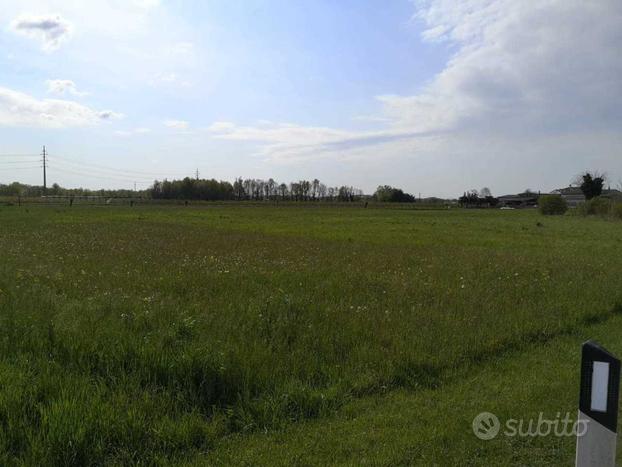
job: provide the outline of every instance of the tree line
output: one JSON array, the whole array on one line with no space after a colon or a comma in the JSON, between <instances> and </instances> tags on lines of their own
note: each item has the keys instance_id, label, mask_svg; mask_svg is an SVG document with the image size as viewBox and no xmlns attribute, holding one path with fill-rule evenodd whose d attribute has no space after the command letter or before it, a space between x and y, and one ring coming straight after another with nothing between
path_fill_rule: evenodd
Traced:
<instances>
[{"instance_id":1,"label":"tree line","mask_svg":"<svg viewBox=\"0 0 622 467\"><path fill-rule=\"evenodd\" d=\"M499 202L498 198L494 197L491 192L489 188L485 187L478 191L475 189L465 192L462 196L458 198L458 201L462 207L496 207ZM527 189L525 193L530 192Z\"/></svg>"},{"instance_id":2,"label":"tree line","mask_svg":"<svg viewBox=\"0 0 622 467\"><path fill-rule=\"evenodd\" d=\"M401 189L387 185L377 187L374 196L375 200L381 202L398 202L402 203L407 202L415 202L415 198L412 194L406 193Z\"/></svg>"},{"instance_id":3,"label":"tree line","mask_svg":"<svg viewBox=\"0 0 622 467\"><path fill-rule=\"evenodd\" d=\"M65 188L55 183L51 186L44 189L44 187L39 185L30 185L17 182L13 182L9 184L0 184L0 196L20 196L25 198L47 196L73 196L77 197L84 196L115 197L119 198L142 197L147 197L147 191L135 191L127 189L105 189L95 190L83 188Z\"/></svg>"},{"instance_id":4,"label":"tree line","mask_svg":"<svg viewBox=\"0 0 622 467\"><path fill-rule=\"evenodd\" d=\"M237 178L233 183L211 179L195 179L187 177L181 180L171 180L155 181L149 192L150 196L154 199L175 199L212 201L216 200L289 201L320 201L318 200L349 202L359 200L363 195L362 190L351 186L345 186L334 187L328 186L316 179L312 180L302 180L287 184L278 182L271 178L267 180Z\"/></svg>"},{"instance_id":5,"label":"tree line","mask_svg":"<svg viewBox=\"0 0 622 467\"><path fill-rule=\"evenodd\" d=\"M148 188L139 192L127 189L105 190L94 190L82 188L64 188L55 183L46 189L41 186L24 184L17 182L9 184L0 184L0 196L20 196L24 197L61 196L69 197L92 196L119 198L140 198L168 200L238 201L317 201L350 202L358 201L364 198L380 202L393 203L412 203L416 201L415 197L399 188L386 185L379 186L372 196L365 196L362 190L349 185L329 186L316 179L286 183L280 183L271 178L267 180L236 177L233 183L212 179L186 178L179 180L157 180ZM425 202L440 203L447 201L439 198L427 198Z\"/></svg>"}]
</instances>

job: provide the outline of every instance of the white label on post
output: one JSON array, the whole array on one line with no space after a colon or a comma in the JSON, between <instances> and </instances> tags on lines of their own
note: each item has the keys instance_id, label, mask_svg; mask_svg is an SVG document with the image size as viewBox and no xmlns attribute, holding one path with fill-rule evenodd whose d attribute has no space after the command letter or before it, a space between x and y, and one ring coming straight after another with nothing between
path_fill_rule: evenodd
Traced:
<instances>
[{"instance_id":1,"label":"white label on post","mask_svg":"<svg viewBox=\"0 0 622 467\"><path fill-rule=\"evenodd\" d=\"M608 390L609 368L609 362L604 362L594 361L593 364L592 383L591 392L591 410L599 412L607 412L607 398Z\"/></svg>"}]
</instances>

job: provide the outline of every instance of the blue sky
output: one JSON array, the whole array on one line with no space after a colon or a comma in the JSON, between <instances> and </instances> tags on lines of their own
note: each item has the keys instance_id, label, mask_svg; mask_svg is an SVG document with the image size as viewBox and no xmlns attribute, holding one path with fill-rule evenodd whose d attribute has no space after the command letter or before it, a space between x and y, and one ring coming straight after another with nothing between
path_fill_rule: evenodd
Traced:
<instances>
[{"instance_id":1,"label":"blue sky","mask_svg":"<svg viewBox=\"0 0 622 467\"><path fill-rule=\"evenodd\" d=\"M545 0L537 3L505 0L281 1L218 1L114 0L86 2L25 0L18 2L0 0L0 182L40 183L40 170L32 164L43 143L50 149L50 181L66 186L115 187L147 186L152 178L191 176L198 167L202 176L230 180L237 176L291 180L317 177L331 185L352 184L370 192L379 184L392 184L422 195L455 196L468 189L489 186L496 195L528 188L547 190L566 185L582 169L606 171L613 186L622 178L620 144L622 60L617 52L621 44L622 10L620 1Z\"/></svg>"}]
</instances>

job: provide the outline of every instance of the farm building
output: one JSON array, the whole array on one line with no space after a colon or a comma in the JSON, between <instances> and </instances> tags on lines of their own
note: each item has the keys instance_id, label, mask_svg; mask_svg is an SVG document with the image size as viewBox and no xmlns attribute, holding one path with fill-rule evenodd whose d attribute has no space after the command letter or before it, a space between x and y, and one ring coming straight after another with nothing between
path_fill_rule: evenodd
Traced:
<instances>
[{"instance_id":1,"label":"farm building","mask_svg":"<svg viewBox=\"0 0 622 467\"><path fill-rule=\"evenodd\" d=\"M558 189L553 191L552 194L558 194L562 196L570 207L575 207L581 203L585 202L586 198L580 188L581 187L570 186L569 187ZM610 189L603 189L601 196L604 197L619 201L622 200L622 192L619 190L608 188Z\"/></svg>"},{"instance_id":2,"label":"farm building","mask_svg":"<svg viewBox=\"0 0 622 467\"><path fill-rule=\"evenodd\" d=\"M505 195L498 198L499 203L499 207L520 208L524 208L533 207L537 206L538 199L540 195L536 193L531 193L528 192L514 195Z\"/></svg>"},{"instance_id":3,"label":"farm building","mask_svg":"<svg viewBox=\"0 0 622 467\"><path fill-rule=\"evenodd\" d=\"M615 201L622 201L622 191L615 189L605 189L607 190L603 190L602 196L608 198L609 198Z\"/></svg>"},{"instance_id":4,"label":"farm building","mask_svg":"<svg viewBox=\"0 0 622 467\"><path fill-rule=\"evenodd\" d=\"M569 207L575 207L581 203L585 202L585 197L583 193L579 187L569 186L568 187L555 190L550 193L555 194L561 195L564 200L565 200Z\"/></svg>"}]
</instances>

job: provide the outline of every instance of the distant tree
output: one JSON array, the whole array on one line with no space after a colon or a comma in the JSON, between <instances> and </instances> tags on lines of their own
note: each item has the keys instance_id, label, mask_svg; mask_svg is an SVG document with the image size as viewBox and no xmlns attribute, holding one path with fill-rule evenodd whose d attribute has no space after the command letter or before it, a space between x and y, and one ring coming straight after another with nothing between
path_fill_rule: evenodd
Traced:
<instances>
[{"instance_id":1,"label":"distant tree","mask_svg":"<svg viewBox=\"0 0 622 467\"><path fill-rule=\"evenodd\" d=\"M388 185L383 185L385 186L378 186L374 194L375 199L380 202L387 202L390 200L392 193L393 189L392 187Z\"/></svg>"},{"instance_id":2,"label":"distant tree","mask_svg":"<svg viewBox=\"0 0 622 467\"><path fill-rule=\"evenodd\" d=\"M327 191L327 195L330 201L333 201L336 195L335 194L335 188L333 187L328 187Z\"/></svg>"},{"instance_id":3,"label":"distant tree","mask_svg":"<svg viewBox=\"0 0 622 467\"><path fill-rule=\"evenodd\" d=\"M337 189L337 197L339 201L353 202L362 195L361 191L351 186L342 186Z\"/></svg>"},{"instance_id":4,"label":"distant tree","mask_svg":"<svg viewBox=\"0 0 622 467\"><path fill-rule=\"evenodd\" d=\"M198 179L187 177L181 180L155 180L151 188L145 192L155 199L212 200L285 200L302 201L327 199L343 201L353 201L364 194L361 190L350 186L346 186L330 188L316 179L312 182L305 180L290 183L289 187L284 183L279 183L271 178L267 180L236 178L232 184L226 181L218 181L214 179ZM0 185L0 194L7 193L16 193L17 188L4 185ZM53 187L63 193L68 190L58 187ZM123 196L135 196L135 192L129 193Z\"/></svg>"},{"instance_id":5,"label":"distant tree","mask_svg":"<svg viewBox=\"0 0 622 467\"><path fill-rule=\"evenodd\" d=\"M493 196L492 195L491 190L487 187L485 187L480 190L479 195L481 198L485 198Z\"/></svg>"},{"instance_id":6,"label":"distant tree","mask_svg":"<svg viewBox=\"0 0 622 467\"><path fill-rule=\"evenodd\" d=\"M301 192L302 199L307 201L310 197L311 184L309 181L305 180L301 180L299 183Z\"/></svg>"},{"instance_id":7,"label":"distant tree","mask_svg":"<svg viewBox=\"0 0 622 467\"><path fill-rule=\"evenodd\" d=\"M318 179L314 179L311 184L311 196L314 201L319 197L320 182Z\"/></svg>"},{"instance_id":8,"label":"distant tree","mask_svg":"<svg viewBox=\"0 0 622 467\"><path fill-rule=\"evenodd\" d=\"M459 203L464 207L471 206L475 206L479 205L479 197L477 191L478 190L470 190L472 191L464 192L463 196L459 197Z\"/></svg>"},{"instance_id":9,"label":"distant tree","mask_svg":"<svg viewBox=\"0 0 622 467\"><path fill-rule=\"evenodd\" d=\"M589 172L580 175L577 181L581 183L579 183L580 188L584 195L587 200L589 200L602 194L603 188L605 181L605 175L596 173L593 175Z\"/></svg>"},{"instance_id":10,"label":"distant tree","mask_svg":"<svg viewBox=\"0 0 622 467\"><path fill-rule=\"evenodd\" d=\"M322 199L326 198L327 194L327 188L325 184L321 183L320 182L318 189L318 195L320 199Z\"/></svg>"},{"instance_id":11,"label":"distant tree","mask_svg":"<svg viewBox=\"0 0 622 467\"><path fill-rule=\"evenodd\" d=\"M186 199L193 199L194 197L194 190L195 180L188 177L185 177L182 182L181 190L180 195L181 193L181 198Z\"/></svg>"},{"instance_id":12,"label":"distant tree","mask_svg":"<svg viewBox=\"0 0 622 467\"><path fill-rule=\"evenodd\" d=\"M296 201L300 201L301 199L301 192L300 185L299 183L291 182L289 186L289 190L291 198Z\"/></svg>"},{"instance_id":13,"label":"distant tree","mask_svg":"<svg viewBox=\"0 0 622 467\"><path fill-rule=\"evenodd\" d=\"M410 194L403 192L403 190L387 185L379 186L374 194L375 199L380 202L414 202L415 200L414 196Z\"/></svg>"},{"instance_id":14,"label":"distant tree","mask_svg":"<svg viewBox=\"0 0 622 467\"><path fill-rule=\"evenodd\" d=\"M458 200L460 204L464 207L495 207L498 203L498 199L489 194L486 195L486 193L490 193L491 190L483 189L478 192L478 190L473 189L469 191L464 193Z\"/></svg>"},{"instance_id":15,"label":"distant tree","mask_svg":"<svg viewBox=\"0 0 622 467\"><path fill-rule=\"evenodd\" d=\"M241 200L245 199L246 195L246 194L243 181L241 177L239 177L234 181L233 188L235 197L237 200Z\"/></svg>"}]
</instances>

